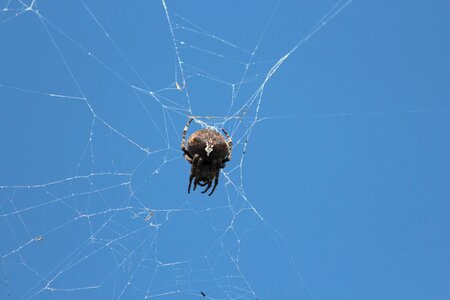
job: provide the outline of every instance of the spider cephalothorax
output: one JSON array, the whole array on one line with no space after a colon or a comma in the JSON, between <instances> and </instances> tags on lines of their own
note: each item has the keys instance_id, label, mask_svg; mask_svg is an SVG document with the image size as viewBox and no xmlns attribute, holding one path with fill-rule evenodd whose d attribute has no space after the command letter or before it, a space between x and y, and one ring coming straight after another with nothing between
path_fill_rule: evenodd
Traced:
<instances>
[{"instance_id":1,"label":"spider cephalothorax","mask_svg":"<svg viewBox=\"0 0 450 300\"><path fill-rule=\"evenodd\" d=\"M206 193L210 188L214 179L214 185L209 195L213 193L218 183L220 169L225 168L225 163L231 160L232 141L225 130L222 129L227 138L227 139L217 131L213 129L202 129L195 132L189 137L186 146L186 133L193 118L190 118L185 127L182 134L182 139L181 148L184 153L185 159L192 165L189 179L188 192L189 194L193 178L194 180L194 191L197 185L204 186L208 185L202 193Z\"/></svg>"}]
</instances>

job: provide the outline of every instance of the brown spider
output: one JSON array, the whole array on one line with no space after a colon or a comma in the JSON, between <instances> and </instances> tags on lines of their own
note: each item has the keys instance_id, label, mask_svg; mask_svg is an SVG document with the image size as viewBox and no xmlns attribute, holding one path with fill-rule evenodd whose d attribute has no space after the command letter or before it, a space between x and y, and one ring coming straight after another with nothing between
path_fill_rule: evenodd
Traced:
<instances>
[{"instance_id":1,"label":"brown spider","mask_svg":"<svg viewBox=\"0 0 450 300\"><path fill-rule=\"evenodd\" d=\"M189 179L188 192L189 194L193 178L194 180L195 177L193 190L195 191L197 184L202 187L207 185L206 189L201 193L206 193L210 188L214 179L214 186L208 196L212 195L218 183L220 169L225 168L225 163L231 160L232 140L224 129L222 129L227 138L227 139L214 129L202 129L195 132L188 138L187 147L186 144L186 134L193 119L190 117L183 131L182 136L181 150L184 152L185 159L192 165Z\"/></svg>"}]
</instances>

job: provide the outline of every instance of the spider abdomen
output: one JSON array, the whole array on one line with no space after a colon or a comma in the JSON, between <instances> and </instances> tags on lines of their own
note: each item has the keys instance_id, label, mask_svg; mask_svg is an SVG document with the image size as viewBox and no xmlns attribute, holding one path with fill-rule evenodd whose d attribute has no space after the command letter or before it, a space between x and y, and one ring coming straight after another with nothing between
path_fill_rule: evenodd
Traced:
<instances>
[{"instance_id":1,"label":"spider abdomen","mask_svg":"<svg viewBox=\"0 0 450 300\"><path fill-rule=\"evenodd\" d=\"M203 129L193 133L188 140L187 146L189 153L194 156L196 154L203 158L205 162L206 162L218 159L222 160L226 158L229 154L228 145L226 140L223 135L216 131L212 129Z\"/></svg>"}]
</instances>

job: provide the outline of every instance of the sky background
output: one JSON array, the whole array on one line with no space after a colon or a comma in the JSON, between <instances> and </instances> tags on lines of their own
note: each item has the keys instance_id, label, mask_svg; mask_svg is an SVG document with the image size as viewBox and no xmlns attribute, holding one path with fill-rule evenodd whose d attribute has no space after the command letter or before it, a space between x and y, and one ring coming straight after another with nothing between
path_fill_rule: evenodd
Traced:
<instances>
[{"instance_id":1,"label":"sky background","mask_svg":"<svg viewBox=\"0 0 450 300\"><path fill-rule=\"evenodd\" d=\"M32 1L2 0L0 4L0 245L0 299L444 299L450 297L450 206L449 201L450 129L450 1L424 1L148 1ZM197 116L188 134L207 126L227 129L234 141L233 157L221 174L218 186L211 198L197 191L186 193L190 167L180 152L181 133L189 115Z\"/></svg>"}]
</instances>

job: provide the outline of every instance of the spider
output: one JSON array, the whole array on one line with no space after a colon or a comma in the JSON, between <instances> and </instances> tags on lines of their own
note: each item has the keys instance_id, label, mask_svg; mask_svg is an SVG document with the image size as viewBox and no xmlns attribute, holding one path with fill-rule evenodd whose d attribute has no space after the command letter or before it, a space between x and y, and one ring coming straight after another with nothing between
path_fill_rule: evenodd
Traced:
<instances>
[{"instance_id":1,"label":"spider","mask_svg":"<svg viewBox=\"0 0 450 300\"><path fill-rule=\"evenodd\" d=\"M211 186L214 179L214 185L211 191L208 195L212 195L218 183L220 169L225 168L225 163L231 160L232 141L227 132L223 128L222 130L227 139L217 131L213 129L202 129L195 132L188 138L187 145L186 142L186 134L193 119L190 117L183 131L182 136L181 150L184 152L184 158L192 165L189 179L188 192L189 194L190 192L192 181L195 177L193 190L195 191L197 185L202 186L207 186L202 193L206 193L211 187Z\"/></svg>"}]
</instances>

